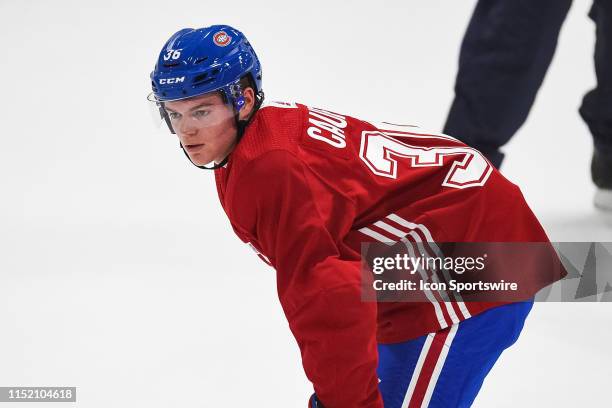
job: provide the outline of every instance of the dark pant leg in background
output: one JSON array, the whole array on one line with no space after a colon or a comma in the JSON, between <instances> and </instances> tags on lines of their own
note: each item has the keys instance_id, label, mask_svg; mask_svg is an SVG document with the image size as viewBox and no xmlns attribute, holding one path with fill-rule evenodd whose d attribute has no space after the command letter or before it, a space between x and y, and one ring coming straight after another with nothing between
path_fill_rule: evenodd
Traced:
<instances>
[{"instance_id":1,"label":"dark pant leg in background","mask_svg":"<svg viewBox=\"0 0 612 408\"><path fill-rule=\"evenodd\" d=\"M459 139L483 152L498 169L503 159L499 148L507 142L525 121L554 54L560 29L571 5L571 0L479 0L466 32L460 52L459 65L455 88L455 97L443 132Z\"/></svg>"},{"instance_id":2,"label":"dark pant leg in background","mask_svg":"<svg viewBox=\"0 0 612 408\"><path fill-rule=\"evenodd\" d=\"M612 189L612 0L595 0L588 16L596 23L596 40L594 57L597 86L586 94L579 111L582 117L588 126L594 140L595 151L592 166L592 174L593 180L598 187Z\"/></svg>"}]
</instances>

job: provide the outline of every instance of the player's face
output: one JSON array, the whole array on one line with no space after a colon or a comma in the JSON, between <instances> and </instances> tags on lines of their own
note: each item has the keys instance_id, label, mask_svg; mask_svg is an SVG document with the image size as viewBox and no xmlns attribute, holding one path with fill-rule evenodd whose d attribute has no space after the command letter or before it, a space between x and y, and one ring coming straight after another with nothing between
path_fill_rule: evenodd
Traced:
<instances>
[{"instance_id":1,"label":"player's face","mask_svg":"<svg viewBox=\"0 0 612 408\"><path fill-rule=\"evenodd\" d=\"M185 150L194 164L199 165L205 165L214 162L219 163L229 154L235 145L236 129L233 110L225 103L217 92L183 100L167 102L165 104L172 126Z\"/></svg>"}]
</instances>

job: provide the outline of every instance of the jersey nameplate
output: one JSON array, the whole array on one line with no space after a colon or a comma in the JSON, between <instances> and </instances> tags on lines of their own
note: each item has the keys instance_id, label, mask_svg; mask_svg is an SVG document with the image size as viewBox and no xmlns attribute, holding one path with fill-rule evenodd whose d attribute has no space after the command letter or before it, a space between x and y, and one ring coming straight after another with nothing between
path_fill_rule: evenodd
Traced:
<instances>
[{"instance_id":1,"label":"jersey nameplate","mask_svg":"<svg viewBox=\"0 0 612 408\"><path fill-rule=\"evenodd\" d=\"M347 126L346 117L341 115L320 109L308 107L309 116L308 119L310 125L307 130L307 134L314 139L322 141L336 148L342 148L346 147L346 138L344 130Z\"/></svg>"}]
</instances>

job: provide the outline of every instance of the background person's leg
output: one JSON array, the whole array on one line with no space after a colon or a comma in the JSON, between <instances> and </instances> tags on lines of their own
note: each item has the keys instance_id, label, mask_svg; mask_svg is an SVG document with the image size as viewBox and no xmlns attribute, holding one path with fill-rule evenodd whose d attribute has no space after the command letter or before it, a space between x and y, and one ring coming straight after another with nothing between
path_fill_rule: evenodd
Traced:
<instances>
[{"instance_id":1,"label":"background person's leg","mask_svg":"<svg viewBox=\"0 0 612 408\"><path fill-rule=\"evenodd\" d=\"M475 9L462 43L455 87L455 95L443 133L451 135L480 150L499 168L504 156L499 150L513 135L525 121L554 54L560 29L570 7L572 0L480 0Z\"/></svg>"},{"instance_id":2,"label":"background person's leg","mask_svg":"<svg viewBox=\"0 0 612 408\"><path fill-rule=\"evenodd\" d=\"M608 0L595 0L588 16L596 23L596 39L594 57L597 84L596 88L588 92L583 99L579 112L588 126L594 141L594 153L591 171L593 181L600 189L609 190L609 204L595 202L600 206L612 210L612 67L612 3Z\"/></svg>"}]
</instances>

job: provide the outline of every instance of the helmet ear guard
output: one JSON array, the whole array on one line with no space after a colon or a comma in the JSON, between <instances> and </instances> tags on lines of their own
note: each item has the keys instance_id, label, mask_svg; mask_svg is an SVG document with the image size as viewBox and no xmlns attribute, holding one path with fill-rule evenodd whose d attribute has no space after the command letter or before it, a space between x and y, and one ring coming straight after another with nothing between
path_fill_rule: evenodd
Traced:
<instances>
[{"instance_id":1,"label":"helmet ear guard","mask_svg":"<svg viewBox=\"0 0 612 408\"><path fill-rule=\"evenodd\" d=\"M239 80L234 83L229 85L228 86L229 92L231 96L230 98L232 101L233 107L238 113L246 103L241 85Z\"/></svg>"}]
</instances>

